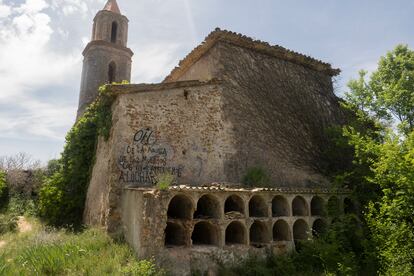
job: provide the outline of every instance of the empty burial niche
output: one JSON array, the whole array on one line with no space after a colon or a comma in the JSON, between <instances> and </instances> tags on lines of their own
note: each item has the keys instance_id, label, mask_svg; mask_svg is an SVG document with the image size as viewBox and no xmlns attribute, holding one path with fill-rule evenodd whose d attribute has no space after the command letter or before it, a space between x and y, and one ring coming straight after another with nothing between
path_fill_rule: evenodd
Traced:
<instances>
[{"instance_id":1,"label":"empty burial niche","mask_svg":"<svg viewBox=\"0 0 414 276\"><path fill-rule=\"evenodd\" d=\"M339 201L337 197L335 196L331 196L328 201L327 206L328 215L331 216L338 216L340 212Z\"/></svg>"},{"instance_id":2,"label":"empty burial niche","mask_svg":"<svg viewBox=\"0 0 414 276\"><path fill-rule=\"evenodd\" d=\"M296 221L293 226L293 236L295 241L300 240L304 240L308 238L308 232L309 230L308 225L304 220L300 219Z\"/></svg>"},{"instance_id":3,"label":"empty burial niche","mask_svg":"<svg viewBox=\"0 0 414 276\"><path fill-rule=\"evenodd\" d=\"M291 240L290 229L289 231L289 226L286 221L282 220L279 220L274 224L273 229L273 240L276 241L289 241Z\"/></svg>"},{"instance_id":4,"label":"empty burial niche","mask_svg":"<svg viewBox=\"0 0 414 276\"><path fill-rule=\"evenodd\" d=\"M252 217L267 217L268 215L268 207L263 197L256 195L252 197L249 202L249 216Z\"/></svg>"},{"instance_id":5,"label":"empty burial niche","mask_svg":"<svg viewBox=\"0 0 414 276\"><path fill-rule=\"evenodd\" d=\"M356 209L354 204L352 200L349 198L345 198L344 201L344 212L345 214L349 214L356 213Z\"/></svg>"},{"instance_id":6,"label":"empty burial niche","mask_svg":"<svg viewBox=\"0 0 414 276\"><path fill-rule=\"evenodd\" d=\"M191 238L194 246L195 245L218 245L218 232L215 226L208 222L198 222L194 227L193 232Z\"/></svg>"},{"instance_id":7,"label":"empty burial niche","mask_svg":"<svg viewBox=\"0 0 414 276\"><path fill-rule=\"evenodd\" d=\"M193 205L192 200L188 197L184 195L177 195L172 198L172 199L169 204L168 209L168 213L167 211L168 218L177 219L190 219L192 218L193 210Z\"/></svg>"},{"instance_id":8,"label":"empty burial niche","mask_svg":"<svg viewBox=\"0 0 414 276\"><path fill-rule=\"evenodd\" d=\"M231 219L244 217L244 203L242 198L236 195L231 195L226 199L224 208L224 212L226 216L226 218L230 218Z\"/></svg>"},{"instance_id":9,"label":"empty burial niche","mask_svg":"<svg viewBox=\"0 0 414 276\"><path fill-rule=\"evenodd\" d=\"M214 197L210 195L204 195L198 200L197 204L197 208L195 212L193 217L196 219L202 219L219 218L220 216L220 212L219 201Z\"/></svg>"},{"instance_id":10,"label":"empty burial niche","mask_svg":"<svg viewBox=\"0 0 414 276\"><path fill-rule=\"evenodd\" d=\"M292 212L293 216L307 216L308 214L308 209L307 204L304 198L300 196L296 196L292 202Z\"/></svg>"},{"instance_id":11,"label":"empty burial niche","mask_svg":"<svg viewBox=\"0 0 414 276\"><path fill-rule=\"evenodd\" d=\"M325 206L324 201L321 197L317 196L314 196L311 201L311 215L314 216L324 216L325 214Z\"/></svg>"},{"instance_id":12,"label":"empty burial niche","mask_svg":"<svg viewBox=\"0 0 414 276\"><path fill-rule=\"evenodd\" d=\"M181 246L185 246L186 244L186 237L184 228L180 225L175 223L168 222L165 231L165 246L168 247Z\"/></svg>"},{"instance_id":13,"label":"empty burial niche","mask_svg":"<svg viewBox=\"0 0 414 276\"><path fill-rule=\"evenodd\" d=\"M322 219L318 219L314 221L312 228L312 233L314 237L320 236L320 235L325 233L327 229L327 226L326 222Z\"/></svg>"},{"instance_id":14,"label":"empty burial niche","mask_svg":"<svg viewBox=\"0 0 414 276\"><path fill-rule=\"evenodd\" d=\"M273 217L288 216L289 211L289 206L287 200L283 196L277 195L279 196L275 196L272 201L272 215Z\"/></svg>"},{"instance_id":15,"label":"empty burial niche","mask_svg":"<svg viewBox=\"0 0 414 276\"><path fill-rule=\"evenodd\" d=\"M269 242L269 237L267 227L265 223L260 221L256 221L251 225L250 230L250 243L251 245L260 247L264 244Z\"/></svg>"},{"instance_id":16,"label":"empty burial niche","mask_svg":"<svg viewBox=\"0 0 414 276\"><path fill-rule=\"evenodd\" d=\"M240 222L234 221L236 222L231 222L227 227L225 233L225 241L226 245L242 244L246 244L246 233L245 226Z\"/></svg>"}]
</instances>

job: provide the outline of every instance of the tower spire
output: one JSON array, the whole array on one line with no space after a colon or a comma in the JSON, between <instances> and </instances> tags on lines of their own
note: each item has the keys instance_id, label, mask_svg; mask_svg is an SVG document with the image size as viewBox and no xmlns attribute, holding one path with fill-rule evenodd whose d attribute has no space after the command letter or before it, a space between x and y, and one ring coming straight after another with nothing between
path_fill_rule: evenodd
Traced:
<instances>
[{"instance_id":1,"label":"tower spire","mask_svg":"<svg viewBox=\"0 0 414 276\"><path fill-rule=\"evenodd\" d=\"M114 13L121 14L119 7L116 0L108 0L103 10L114 12Z\"/></svg>"}]
</instances>

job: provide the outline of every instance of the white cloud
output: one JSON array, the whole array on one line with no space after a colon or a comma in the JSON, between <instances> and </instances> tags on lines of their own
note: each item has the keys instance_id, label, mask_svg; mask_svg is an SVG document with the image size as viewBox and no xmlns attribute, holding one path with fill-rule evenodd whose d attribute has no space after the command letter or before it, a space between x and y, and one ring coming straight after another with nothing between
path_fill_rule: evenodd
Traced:
<instances>
[{"instance_id":1,"label":"white cloud","mask_svg":"<svg viewBox=\"0 0 414 276\"><path fill-rule=\"evenodd\" d=\"M0 78L3 86L0 95L0 104L10 106L10 110L0 112L0 137L17 137L21 136L42 137L50 139L63 139L64 133L61 128L66 128L72 124L74 113L73 106L68 106L64 104L52 104L46 96L39 97L38 93L49 86L63 85L67 78L77 72L80 62L79 50L76 54L66 53L62 54L55 52L50 42L54 31L51 26L51 18L45 11L49 6L44 0L26 0L22 5L14 7L9 7L11 11L5 21L0 21Z\"/></svg>"},{"instance_id":2,"label":"white cloud","mask_svg":"<svg viewBox=\"0 0 414 276\"><path fill-rule=\"evenodd\" d=\"M132 46L133 49L136 50L136 54L133 59L132 82L136 82L140 83L147 82L158 82L162 80L174 67L177 63L177 52L179 48L179 44L168 42L160 43L155 44L151 44L143 46Z\"/></svg>"},{"instance_id":3,"label":"white cloud","mask_svg":"<svg viewBox=\"0 0 414 276\"><path fill-rule=\"evenodd\" d=\"M0 0L0 19L8 17L11 13L11 7L2 3L2 0Z\"/></svg>"}]
</instances>

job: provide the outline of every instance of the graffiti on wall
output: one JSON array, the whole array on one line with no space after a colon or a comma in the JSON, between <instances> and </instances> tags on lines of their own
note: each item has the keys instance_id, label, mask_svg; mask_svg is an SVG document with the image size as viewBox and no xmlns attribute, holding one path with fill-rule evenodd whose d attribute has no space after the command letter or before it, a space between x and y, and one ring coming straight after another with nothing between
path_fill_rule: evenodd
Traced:
<instances>
[{"instance_id":1,"label":"graffiti on wall","mask_svg":"<svg viewBox=\"0 0 414 276\"><path fill-rule=\"evenodd\" d=\"M133 136L130 143L124 145L122 152L119 156L118 161L118 166L121 170L119 178L119 181L133 185L154 185L156 182L156 178L158 175L167 173L171 174L177 178L181 178L183 167L171 165L171 161L174 155L173 148L167 143L161 140L158 133L149 128L143 128L136 132Z\"/></svg>"}]
</instances>

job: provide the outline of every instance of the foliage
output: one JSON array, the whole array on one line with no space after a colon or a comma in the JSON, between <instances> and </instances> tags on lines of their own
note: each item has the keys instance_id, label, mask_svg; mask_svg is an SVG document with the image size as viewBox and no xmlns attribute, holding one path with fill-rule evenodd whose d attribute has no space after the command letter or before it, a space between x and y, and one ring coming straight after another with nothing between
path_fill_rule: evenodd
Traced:
<instances>
[{"instance_id":1,"label":"foliage","mask_svg":"<svg viewBox=\"0 0 414 276\"><path fill-rule=\"evenodd\" d=\"M259 258L254 256L235 266L231 267L221 267L221 275L299 275L375 275L376 271L376 257L365 253L370 252L371 248L367 247L369 243L364 230L354 215L343 215L336 219L328 230L313 240L296 241L298 250L287 255L278 256L274 255L269 255L267 259Z\"/></svg>"},{"instance_id":2,"label":"foliage","mask_svg":"<svg viewBox=\"0 0 414 276\"><path fill-rule=\"evenodd\" d=\"M115 242L101 230L95 229L91 229L77 234L40 227L32 232L25 235L9 234L6 238L7 243L0 257L0 274L3 275L149 275L153 276L164 275L164 272L154 265L152 261L137 261L133 253L126 244L120 244Z\"/></svg>"},{"instance_id":3,"label":"foliage","mask_svg":"<svg viewBox=\"0 0 414 276\"><path fill-rule=\"evenodd\" d=\"M263 168L257 167L253 167L248 169L242 181L243 184L250 187L266 187L270 184L270 179L268 175Z\"/></svg>"},{"instance_id":4,"label":"foliage","mask_svg":"<svg viewBox=\"0 0 414 276\"><path fill-rule=\"evenodd\" d=\"M56 226L69 225L76 227L80 227L85 203L87 189L94 161L96 148L99 136L102 135L105 139L109 139L112 119L111 108L114 97L104 86L100 88L99 98L89 106L85 113L75 124L66 136L66 143L63 152L59 161L56 161L48 167L53 174L45 180L40 191L39 209L42 217L51 224Z\"/></svg>"},{"instance_id":5,"label":"foliage","mask_svg":"<svg viewBox=\"0 0 414 276\"><path fill-rule=\"evenodd\" d=\"M19 216L25 215L28 216L34 216L38 214L38 210L37 201L33 199L25 197L26 196L20 195L16 195L18 196L13 196L9 199L6 211L6 213L13 214Z\"/></svg>"},{"instance_id":6,"label":"foliage","mask_svg":"<svg viewBox=\"0 0 414 276\"><path fill-rule=\"evenodd\" d=\"M0 170L0 210L1 210L6 207L8 200L8 187L6 181L6 173Z\"/></svg>"},{"instance_id":7,"label":"foliage","mask_svg":"<svg viewBox=\"0 0 414 276\"><path fill-rule=\"evenodd\" d=\"M175 179L174 175L173 175L169 173L163 173L156 176L156 185L157 189L162 190L166 190L174 183Z\"/></svg>"},{"instance_id":8,"label":"foliage","mask_svg":"<svg viewBox=\"0 0 414 276\"><path fill-rule=\"evenodd\" d=\"M0 236L6 233L16 231L17 227L17 221L18 217L13 214L0 214Z\"/></svg>"},{"instance_id":9,"label":"foliage","mask_svg":"<svg viewBox=\"0 0 414 276\"><path fill-rule=\"evenodd\" d=\"M377 127L370 132L361 131L357 124L349 124L343 128L343 134L354 151L354 163L358 169L362 165L369 169L360 175L360 181L376 188L374 196L367 195L363 204L365 211L365 219L380 263L379 272L383 274L398 275L406 275L414 273L414 160L414 52L409 50L407 46L398 45L395 49L380 59L378 69L372 73L369 81L365 81L366 73L361 71L359 80L351 81L349 85L350 92L346 94L347 106L351 109L356 110L356 121L361 122L369 120L374 121ZM358 184L354 186L356 190L362 185Z\"/></svg>"}]
</instances>

